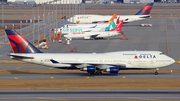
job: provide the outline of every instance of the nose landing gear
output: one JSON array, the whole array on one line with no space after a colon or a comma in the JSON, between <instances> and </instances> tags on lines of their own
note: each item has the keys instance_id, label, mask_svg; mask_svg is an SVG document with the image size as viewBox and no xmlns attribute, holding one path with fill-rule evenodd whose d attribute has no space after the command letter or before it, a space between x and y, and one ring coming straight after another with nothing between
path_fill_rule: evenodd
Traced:
<instances>
[{"instance_id":1,"label":"nose landing gear","mask_svg":"<svg viewBox=\"0 0 180 101\"><path fill-rule=\"evenodd\" d=\"M155 74L156 75L158 75L158 72L159 68L157 68Z\"/></svg>"},{"instance_id":2,"label":"nose landing gear","mask_svg":"<svg viewBox=\"0 0 180 101\"><path fill-rule=\"evenodd\" d=\"M158 72L156 70L155 75L158 75Z\"/></svg>"}]
</instances>

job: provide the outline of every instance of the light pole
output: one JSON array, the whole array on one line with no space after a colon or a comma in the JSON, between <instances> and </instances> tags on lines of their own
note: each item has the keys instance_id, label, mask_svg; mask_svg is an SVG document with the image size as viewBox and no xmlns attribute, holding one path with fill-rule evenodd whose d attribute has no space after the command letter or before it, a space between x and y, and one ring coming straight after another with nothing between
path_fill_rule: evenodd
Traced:
<instances>
[{"instance_id":1,"label":"light pole","mask_svg":"<svg viewBox=\"0 0 180 101\"><path fill-rule=\"evenodd\" d=\"M70 18L71 14L70 13L71 13L70 8L70 0L69 0L69 17L67 18ZM69 19L69 21L70 20L72 19ZM72 21L70 21L70 22L71 22Z\"/></svg>"},{"instance_id":2,"label":"light pole","mask_svg":"<svg viewBox=\"0 0 180 101\"><path fill-rule=\"evenodd\" d=\"M84 3L84 14L85 16L85 11L86 3Z\"/></svg>"},{"instance_id":3,"label":"light pole","mask_svg":"<svg viewBox=\"0 0 180 101\"><path fill-rule=\"evenodd\" d=\"M4 4L3 0L2 1L2 27L4 27Z\"/></svg>"},{"instance_id":4,"label":"light pole","mask_svg":"<svg viewBox=\"0 0 180 101\"><path fill-rule=\"evenodd\" d=\"M43 13L43 20L44 32L44 40L45 38L45 15Z\"/></svg>"},{"instance_id":5,"label":"light pole","mask_svg":"<svg viewBox=\"0 0 180 101\"><path fill-rule=\"evenodd\" d=\"M57 0L56 1L56 23L55 21L56 25L56 36L57 34L57 20L58 22L57 17Z\"/></svg>"},{"instance_id":6,"label":"light pole","mask_svg":"<svg viewBox=\"0 0 180 101\"><path fill-rule=\"evenodd\" d=\"M37 35L38 41L38 49L39 47L39 28L40 30L39 25L39 17L40 19L39 12L39 4L38 7L38 37ZM40 2L39 3L40 5Z\"/></svg>"},{"instance_id":7,"label":"light pole","mask_svg":"<svg viewBox=\"0 0 180 101\"><path fill-rule=\"evenodd\" d=\"M45 38L45 2L44 5L44 11L43 18L44 20L43 19L44 29L44 40Z\"/></svg>"},{"instance_id":8,"label":"light pole","mask_svg":"<svg viewBox=\"0 0 180 101\"><path fill-rule=\"evenodd\" d=\"M75 16L77 13L77 8L76 10L77 6L77 0L75 0Z\"/></svg>"},{"instance_id":9,"label":"light pole","mask_svg":"<svg viewBox=\"0 0 180 101\"><path fill-rule=\"evenodd\" d=\"M60 28L61 26L61 0L60 1L59 7L60 9L60 22L59 20L60 24Z\"/></svg>"},{"instance_id":10,"label":"light pole","mask_svg":"<svg viewBox=\"0 0 180 101\"><path fill-rule=\"evenodd\" d=\"M80 6L80 0L79 1L79 16L80 14L80 8L81 4Z\"/></svg>"},{"instance_id":11,"label":"light pole","mask_svg":"<svg viewBox=\"0 0 180 101\"><path fill-rule=\"evenodd\" d=\"M64 24L64 20L65 16L64 9L64 0L63 1L63 26Z\"/></svg>"},{"instance_id":12,"label":"light pole","mask_svg":"<svg viewBox=\"0 0 180 101\"><path fill-rule=\"evenodd\" d=\"M75 16L74 15L74 9L75 1L73 0L72 9L72 16ZM73 17L72 21L74 24L74 17Z\"/></svg>"},{"instance_id":13,"label":"light pole","mask_svg":"<svg viewBox=\"0 0 180 101\"><path fill-rule=\"evenodd\" d=\"M39 26L39 22L40 16L38 16L38 49L39 47L39 28L40 30ZM38 15L39 15L39 14L38 13Z\"/></svg>"},{"instance_id":14,"label":"light pole","mask_svg":"<svg viewBox=\"0 0 180 101\"><path fill-rule=\"evenodd\" d=\"M51 40L51 24L49 18L50 20L50 13L48 13L48 17L49 29L49 40Z\"/></svg>"},{"instance_id":15,"label":"light pole","mask_svg":"<svg viewBox=\"0 0 180 101\"><path fill-rule=\"evenodd\" d=\"M50 4L49 0L48 0L49 4L49 10L48 17L49 29L49 40L51 40L51 27L50 14Z\"/></svg>"},{"instance_id":16,"label":"light pole","mask_svg":"<svg viewBox=\"0 0 180 101\"><path fill-rule=\"evenodd\" d=\"M33 7L33 22L34 20L34 5ZM34 21L33 23L33 34L34 32ZM33 42L33 44L34 44L34 43Z\"/></svg>"},{"instance_id":17,"label":"light pole","mask_svg":"<svg viewBox=\"0 0 180 101\"><path fill-rule=\"evenodd\" d=\"M67 24L67 0L66 1L66 20L65 20Z\"/></svg>"},{"instance_id":18,"label":"light pole","mask_svg":"<svg viewBox=\"0 0 180 101\"><path fill-rule=\"evenodd\" d=\"M33 17L33 46L34 44L34 29L35 17Z\"/></svg>"},{"instance_id":19,"label":"light pole","mask_svg":"<svg viewBox=\"0 0 180 101\"><path fill-rule=\"evenodd\" d=\"M22 24L21 26L22 22L21 20L20 23L20 35L22 35L22 29L21 31Z\"/></svg>"},{"instance_id":20,"label":"light pole","mask_svg":"<svg viewBox=\"0 0 180 101\"><path fill-rule=\"evenodd\" d=\"M31 29L32 21L32 19L30 19L30 33L31 31L31 34L33 29Z\"/></svg>"},{"instance_id":21,"label":"light pole","mask_svg":"<svg viewBox=\"0 0 180 101\"><path fill-rule=\"evenodd\" d=\"M27 33L27 19L26 21L26 35Z\"/></svg>"},{"instance_id":22,"label":"light pole","mask_svg":"<svg viewBox=\"0 0 180 101\"><path fill-rule=\"evenodd\" d=\"M14 23L12 26L12 29L14 29Z\"/></svg>"}]
</instances>

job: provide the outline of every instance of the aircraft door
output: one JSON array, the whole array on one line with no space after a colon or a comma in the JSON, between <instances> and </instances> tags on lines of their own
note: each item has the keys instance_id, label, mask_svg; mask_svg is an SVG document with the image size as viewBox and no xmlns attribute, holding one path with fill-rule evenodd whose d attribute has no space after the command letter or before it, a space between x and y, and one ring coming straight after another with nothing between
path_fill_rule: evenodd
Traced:
<instances>
[{"instance_id":1,"label":"aircraft door","mask_svg":"<svg viewBox=\"0 0 180 101\"><path fill-rule=\"evenodd\" d=\"M154 64L154 60L150 60L150 64Z\"/></svg>"},{"instance_id":2,"label":"aircraft door","mask_svg":"<svg viewBox=\"0 0 180 101\"><path fill-rule=\"evenodd\" d=\"M103 59L101 57L99 60L99 63L103 63Z\"/></svg>"},{"instance_id":3,"label":"aircraft door","mask_svg":"<svg viewBox=\"0 0 180 101\"><path fill-rule=\"evenodd\" d=\"M75 59L76 63L79 63L79 59L77 58Z\"/></svg>"}]
</instances>

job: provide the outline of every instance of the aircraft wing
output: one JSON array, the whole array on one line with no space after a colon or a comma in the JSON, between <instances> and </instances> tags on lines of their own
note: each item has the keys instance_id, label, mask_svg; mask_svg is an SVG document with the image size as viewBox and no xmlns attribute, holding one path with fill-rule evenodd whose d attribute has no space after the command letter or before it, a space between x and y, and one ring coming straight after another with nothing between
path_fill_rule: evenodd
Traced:
<instances>
[{"instance_id":1,"label":"aircraft wing","mask_svg":"<svg viewBox=\"0 0 180 101\"><path fill-rule=\"evenodd\" d=\"M120 68L121 67L126 67L126 65L124 64L107 64L93 63L60 63L61 64L69 64L73 66L84 65L90 65L97 66L101 66L105 65L111 67L115 66ZM56 61L52 59L50 61L55 64L58 64L59 62Z\"/></svg>"},{"instance_id":2,"label":"aircraft wing","mask_svg":"<svg viewBox=\"0 0 180 101\"><path fill-rule=\"evenodd\" d=\"M96 38L99 34L94 34L89 36L92 38Z\"/></svg>"}]
</instances>

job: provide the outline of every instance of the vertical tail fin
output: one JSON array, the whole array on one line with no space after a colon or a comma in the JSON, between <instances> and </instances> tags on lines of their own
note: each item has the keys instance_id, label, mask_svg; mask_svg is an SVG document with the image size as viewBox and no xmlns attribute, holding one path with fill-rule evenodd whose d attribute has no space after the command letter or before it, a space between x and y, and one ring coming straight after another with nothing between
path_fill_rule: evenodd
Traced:
<instances>
[{"instance_id":1,"label":"vertical tail fin","mask_svg":"<svg viewBox=\"0 0 180 101\"><path fill-rule=\"evenodd\" d=\"M116 25L117 24L119 23L120 15L116 21Z\"/></svg>"},{"instance_id":2,"label":"vertical tail fin","mask_svg":"<svg viewBox=\"0 0 180 101\"><path fill-rule=\"evenodd\" d=\"M147 5L143 7L140 11L135 14L136 15L146 15L150 14L152 8L154 3L148 3Z\"/></svg>"},{"instance_id":3,"label":"vertical tail fin","mask_svg":"<svg viewBox=\"0 0 180 101\"><path fill-rule=\"evenodd\" d=\"M109 26L105 28L105 31L108 31L115 28L116 26L114 19L109 25Z\"/></svg>"},{"instance_id":4,"label":"vertical tail fin","mask_svg":"<svg viewBox=\"0 0 180 101\"><path fill-rule=\"evenodd\" d=\"M7 36L8 37L12 47L14 51L14 53L43 53L33 45L22 36L16 31L11 29L5 29Z\"/></svg>"},{"instance_id":5,"label":"vertical tail fin","mask_svg":"<svg viewBox=\"0 0 180 101\"><path fill-rule=\"evenodd\" d=\"M122 28L123 22L123 20L119 21L121 22L113 29L109 31L116 31L120 32Z\"/></svg>"},{"instance_id":6,"label":"vertical tail fin","mask_svg":"<svg viewBox=\"0 0 180 101\"><path fill-rule=\"evenodd\" d=\"M109 23L109 24L116 18L117 14L114 14L112 18L107 22L105 22L105 24Z\"/></svg>"}]
</instances>

